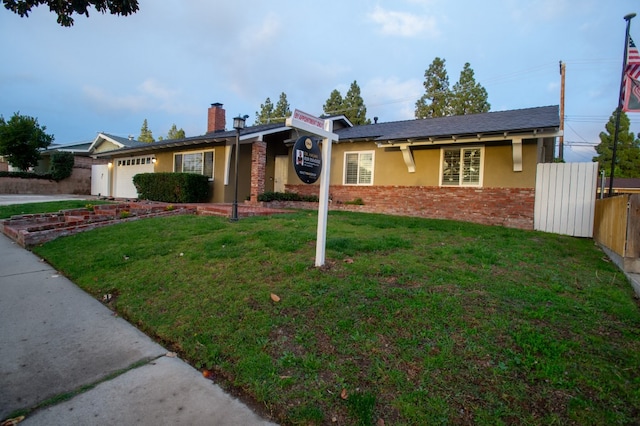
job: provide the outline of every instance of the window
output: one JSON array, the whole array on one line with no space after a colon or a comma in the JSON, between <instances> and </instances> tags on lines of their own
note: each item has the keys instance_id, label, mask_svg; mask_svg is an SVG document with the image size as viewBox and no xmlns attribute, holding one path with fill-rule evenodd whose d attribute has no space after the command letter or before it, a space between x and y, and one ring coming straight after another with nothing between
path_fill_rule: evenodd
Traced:
<instances>
[{"instance_id":1,"label":"window","mask_svg":"<svg viewBox=\"0 0 640 426\"><path fill-rule=\"evenodd\" d=\"M446 186L481 186L482 148L476 147L471 148L447 148L442 150L442 162L441 185Z\"/></svg>"},{"instance_id":2,"label":"window","mask_svg":"<svg viewBox=\"0 0 640 426\"><path fill-rule=\"evenodd\" d=\"M344 176L343 180L345 185L373 185L374 151L366 151L364 152L349 152L345 153L344 170Z\"/></svg>"},{"instance_id":3,"label":"window","mask_svg":"<svg viewBox=\"0 0 640 426\"><path fill-rule=\"evenodd\" d=\"M214 174L214 151L200 151L198 152L178 153L174 155L174 172L179 172L201 174L207 176L211 180L213 180Z\"/></svg>"}]
</instances>

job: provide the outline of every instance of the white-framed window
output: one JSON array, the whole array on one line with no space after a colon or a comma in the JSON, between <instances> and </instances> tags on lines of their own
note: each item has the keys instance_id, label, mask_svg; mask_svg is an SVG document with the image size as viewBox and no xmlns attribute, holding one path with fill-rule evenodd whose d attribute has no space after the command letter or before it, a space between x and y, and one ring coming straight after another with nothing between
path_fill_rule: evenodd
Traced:
<instances>
[{"instance_id":1,"label":"white-framed window","mask_svg":"<svg viewBox=\"0 0 640 426\"><path fill-rule=\"evenodd\" d=\"M343 185L373 185L374 167L374 151L361 151L357 152L345 152L344 162Z\"/></svg>"},{"instance_id":2,"label":"white-framed window","mask_svg":"<svg viewBox=\"0 0 640 426\"><path fill-rule=\"evenodd\" d=\"M201 174L206 176L211 180L213 180L214 174L214 151L200 151L176 153L174 155L174 172L179 172Z\"/></svg>"},{"instance_id":3,"label":"white-framed window","mask_svg":"<svg viewBox=\"0 0 640 426\"><path fill-rule=\"evenodd\" d=\"M482 186L483 154L485 150L481 147L467 147L461 148L451 147L441 149L441 165L440 182L441 186Z\"/></svg>"}]
</instances>

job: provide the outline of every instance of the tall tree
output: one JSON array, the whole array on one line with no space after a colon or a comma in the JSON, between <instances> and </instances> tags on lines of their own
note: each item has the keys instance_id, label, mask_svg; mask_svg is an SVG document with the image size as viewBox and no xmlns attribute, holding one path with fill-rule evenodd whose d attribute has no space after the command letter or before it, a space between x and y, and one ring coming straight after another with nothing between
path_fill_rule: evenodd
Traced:
<instances>
[{"instance_id":1,"label":"tall tree","mask_svg":"<svg viewBox=\"0 0 640 426\"><path fill-rule=\"evenodd\" d=\"M357 125L370 124L370 120L366 118L366 107L363 99L361 96L361 90L356 81L354 80L344 98L344 115L350 120L352 124Z\"/></svg>"},{"instance_id":2,"label":"tall tree","mask_svg":"<svg viewBox=\"0 0 640 426\"><path fill-rule=\"evenodd\" d=\"M616 152L615 177L626 178L636 178L640 177L640 139L637 139L633 133L629 131L630 125L630 120L624 111L620 116L620 124ZM595 149L598 155L593 158L593 162L600 162L600 169L605 171L606 176L611 176L611 164L614 140L615 129L616 109L605 126L606 131L599 134L601 142Z\"/></svg>"},{"instance_id":3,"label":"tall tree","mask_svg":"<svg viewBox=\"0 0 640 426\"><path fill-rule=\"evenodd\" d=\"M4 156L11 165L25 171L37 165L40 158L40 150L45 149L53 142L55 136L45 133L46 126L40 126L36 118L21 115L15 112L11 119L7 122L0 114L0 155Z\"/></svg>"},{"instance_id":4,"label":"tall tree","mask_svg":"<svg viewBox=\"0 0 640 426\"><path fill-rule=\"evenodd\" d=\"M33 8L42 5L47 5L51 12L58 14L57 22L62 26L69 27L73 25L74 21L71 15L75 13L89 17L89 7L94 6L97 11L103 13L108 12L114 15L119 15L126 16L134 13L138 11L138 0L3 0L5 8L17 14L22 17L27 17Z\"/></svg>"},{"instance_id":5,"label":"tall tree","mask_svg":"<svg viewBox=\"0 0 640 426\"><path fill-rule=\"evenodd\" d=\"M273 111L273 117L271 120L272 123L284 123L287 117L291 115L290 105L284 92L283 91L280 95L278 102L277 102Z\"/></svg>"},{"instance_id":6,"label":"tall tree","mask_svg":"<svg viewBox=\"0 0 640 426\"><path fill-rule=\"evenodd\" d=\"M267 97L264 104L260 104L260 111L256 112L256 116L255 125L266 124L270 123L272 118L274 115L274 106L269 97Z\"/></svg>"},{"instance_id":7,"label":"tall tree","mask_svg":"<svg viewBox=\"0 0 640 426\"><path fill-rule=\"evenodd\" d=\"M186 137L185 132L182 128L178 129L176 125L174 123L168 132L167 139L182 139Z\"/></svg>"},{"instance_id":8,"label":"tall tree","mask_svg":"<svg viewBox=\"0 0 640 426\"><path fill-rule=\"evenodd\" d=\"M449 87L449 81L445 66L446 60L436 57L424 74L425 80L423 84L425 92L415 105L415 117L419 119L424 118L442 117L450 115L451 109L450 105L451 95L451 91Z\"/></svg>"},{"instance_id":9,"label":"tall tree","mask_svg":"<svg viewBox=\"0 0 640 426\"><path fill-rule=\"evenodd\" d=\"M138 141L148 143L152 143L156 141L153 137L152 132L148 127L148 123L146 118L145 118L142 125L140 134L138 138Z\"/></svg>"},{"instance_id":10,"label":"tall tree","mask_svg":"<svg viewBox=\"0 0 640 426\"><path fill-rule=\"evenodd\" d=\"M344 101L340 92L335 88L331 93L329 97L323 106L324 114L329 116L333 115L342 114L344 113Z\"/></svg>"},{"instance_id":11,"label":"tall tree","mask_svg":"<svg viewBox=\"0 0 640 426\"><path fill-rule=\"evenodd\" d=\"M468 62L464 66L458 81L453 87L451 95L451 113L454 115L460 115L489 112L490 106L488 99L488 95L486 89L475 81L474 72L471 68Z\"/></svg>"}]
</instances>

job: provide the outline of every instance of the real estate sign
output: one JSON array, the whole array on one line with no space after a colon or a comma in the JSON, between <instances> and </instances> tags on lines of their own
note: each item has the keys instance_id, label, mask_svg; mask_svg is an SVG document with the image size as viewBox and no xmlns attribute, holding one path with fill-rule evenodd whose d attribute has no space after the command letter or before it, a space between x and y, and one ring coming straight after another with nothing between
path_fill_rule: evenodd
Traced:
<instances>
[{"instance_id":1,"label":"real estate sign","mask_svg":"<svg viewBox=\"0 0 640 426\"><path fill-rule=\"evenodd\" d=\"M298 138L293 147L293 153L292 157L293 165L297 175L301 181L307 184L315 183L319 177L322 169L322 158L320 148L317 141L308 136L305 136Z\"/></svg>"},{"instance_id":2,"label":"real estate sign","mask_svg":"<svg viewBox=\"0 0 640 426\"><path fill-rule=\"evenodd\" d=\"M332 142L338 140L338 135L333 133L333 121L322 119L295 109L293 113L286 121L286 125L323 138L321 154L318 148L318 158L313 156L317 152L312 150L314 144L313 139L307 136L298 139L296 146L300 142L299 148L302 152L299 158L294 145L293 160L295 169L296 162L301 161L300 170L306 172L302 175L309 179L316 169L312 168L301 168L307 160L309 165L317 165L317 173L320 177L320 183L316 253L315 266L323 266L325 262L326 232L329 192L330 163ZM322 168L322 158L326 160ZM309 140L311 141L311 148L308 148ZM296 169L299 177L305 181L300 175ZM308 152L306 158L304 152ZM318 145L316 141L315 148Z\"/></svg>"}]
</instances>

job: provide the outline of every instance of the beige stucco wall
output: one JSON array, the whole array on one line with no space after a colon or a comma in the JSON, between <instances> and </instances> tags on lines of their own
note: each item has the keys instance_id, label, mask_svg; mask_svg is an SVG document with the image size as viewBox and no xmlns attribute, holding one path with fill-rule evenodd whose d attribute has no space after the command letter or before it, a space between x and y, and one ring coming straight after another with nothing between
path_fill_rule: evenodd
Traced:
<instances>
[{"instance_id":1,"label":"beige stucco wall","mask_svg":"<svg viewBox=\"0 0 640 426\"><path fill-rule=\"evenodd\" d=\"M415 173L409 173L402 154L398 148L378 148L376 144L365 142L352 143L351 142L333 144L332 149L331 176L330 185L343 185L344 158L345 152L366 151L374 151L374 185L421 186L438 186L439 182L441 147L417 147L412 149L416 169ZM483 165L483 187L510 188L533 188L535 184L535 178L537 159L537 144L533 141L524 141L522 148L523 154L523 170L519 172L513 172L513 161L511 144L508 140L504 145L480 144L473 146L484 146ZM289 164L288 184L296 184L300 183L291 164Z\"/></svg>"},{"instance_id":2,"label":"beige stucco wall","mask_svg":"<svg viewBox=\"0 0 640 426\"><path fill-rule=\"evenodd\" d=\"M154 172L173 172L174 156L175 153L183 153L214 150L214 179L212 183L212 195L209 202L217 203L232 202L235 195L235 160L232 146L232 154L230 159L229 182L228 186L224 184L225 172L226 165L225 146L212 146L200 147L192 149L182 149L175 151L157 152L155 155L157 159ZM249 170L251 166L251 144L241 144L240 147L241 154L239 164L240 170ZM250 194L250 181L248 178L239 180L238 193L238 200L241 204Z\"/></svg>"},{"instance_id":3,"label":"beige stucco wall","mask_svg":"<svg viewBox=\"0 0 640 426\"><path fill-rule=\"evenodd\" d=\"M94 153L100 153L115 150L120 148L120 146L116 145L109 141L105 140L97 146L93 152Z\"/></svg>"}]
</instances>

